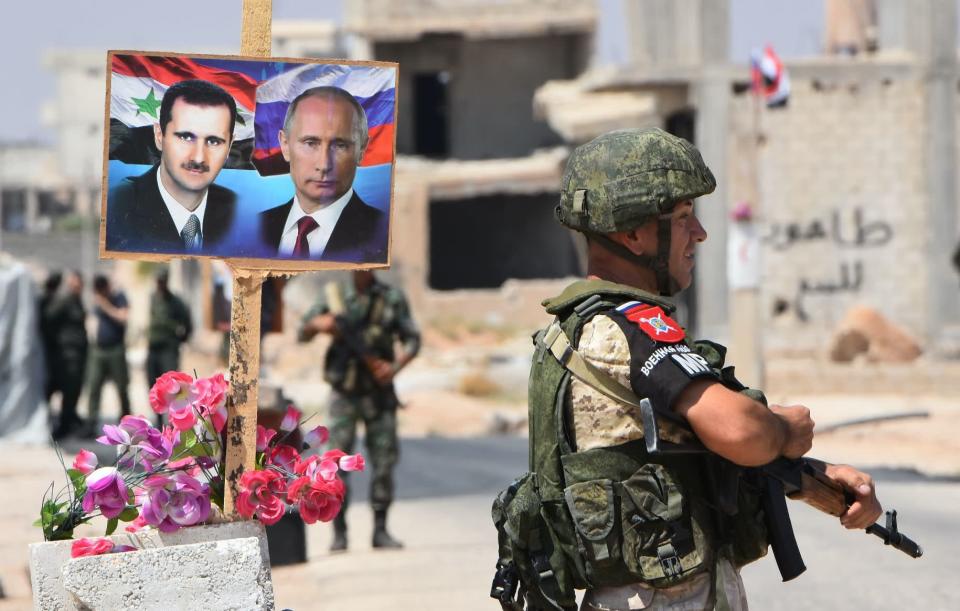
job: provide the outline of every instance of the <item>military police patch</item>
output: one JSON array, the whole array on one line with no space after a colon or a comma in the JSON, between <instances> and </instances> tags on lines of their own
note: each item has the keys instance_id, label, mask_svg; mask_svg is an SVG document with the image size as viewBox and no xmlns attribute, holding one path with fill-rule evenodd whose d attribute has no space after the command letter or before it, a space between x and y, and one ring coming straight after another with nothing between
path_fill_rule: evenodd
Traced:
<instances>
[{"instance_id":1,"label":"military police patch","mask_svg":"<svg viewBox=\"0 0 960 611\"><path fill-rule=\"evenodd\" d=\"M681 326L668 316L659 306L655 306L636 301L630 301L615 308L628 319L633 322L646 334L655 341L667 343L676 343L684 340L685 334Z\"/></svg>"}]
</instances>

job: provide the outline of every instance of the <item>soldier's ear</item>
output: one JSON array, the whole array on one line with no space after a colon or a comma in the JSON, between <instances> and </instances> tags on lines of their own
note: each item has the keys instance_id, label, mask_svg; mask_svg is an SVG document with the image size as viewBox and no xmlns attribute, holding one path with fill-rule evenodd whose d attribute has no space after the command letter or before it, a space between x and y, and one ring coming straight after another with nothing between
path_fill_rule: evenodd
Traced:
<instances>
[{"instance_id":1,"label":"soldier's ear","mask_svg":"<svg viewBox=\"0 0 960 611\"><path fill-rule=\"evenodd\" d=\"M612 238L635 254L639 255L644 254L649 254L655 246L655 231L651 231L647 224L636 228L611 234Z\"/></svg>"}]
</instances>

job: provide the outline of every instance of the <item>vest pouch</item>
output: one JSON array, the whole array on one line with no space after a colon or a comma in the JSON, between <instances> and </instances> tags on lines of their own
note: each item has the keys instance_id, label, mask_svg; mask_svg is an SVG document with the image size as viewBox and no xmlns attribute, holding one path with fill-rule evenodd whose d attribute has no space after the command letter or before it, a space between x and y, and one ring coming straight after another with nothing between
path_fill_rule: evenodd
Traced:
<instances>
[{"instance_id":1,"label":"vest pouch","mask_svg":"<svg viewBox=\"0 0 960 611\"><path fill-rule=\"evenodd\" d=\"M646 583L658 587L670 586L684 581L703 567L703 552L696 543L702 537L695 537L689 514L684 511L683 494L677 482L663 465L647 462L626 480L617 485L621 490L621 516L623 535L623 559L628 569Z\"/></svg>"},{"instance_id":2,"label":"vest pouch","mask_svg":"<svg viewBox=\"0 0 960 611\"><path fill-rule=\"evenodd\" d=\"M606 478L572 484L564 489L564 497L575 527L581 554L585 560L587 579L596 584L596 577L608 572L609 567L618 567L622 563L619 535L619 529L614 529L617 519L617 506L614 494L614 483Z\"/></svg>"}]
</instances>

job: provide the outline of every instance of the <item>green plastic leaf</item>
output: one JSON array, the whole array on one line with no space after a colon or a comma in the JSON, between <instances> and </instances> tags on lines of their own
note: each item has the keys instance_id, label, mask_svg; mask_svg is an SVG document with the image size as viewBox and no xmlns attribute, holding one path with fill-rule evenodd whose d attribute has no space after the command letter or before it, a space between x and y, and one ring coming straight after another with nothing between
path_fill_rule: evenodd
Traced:
<instances>
[{"instance_id":1,"label":"green plastic leaf","mask_svg":"<svg viewBox=\"0 0 960 611\"><path fill-rule=\"evenodd\" d=\"M118 517L119 520L125 522L129 522L134 520L138 517L139 513L136 507L132 506L128 506L121 513Z\"/></svg>"},{"instance_id":2,"label":"green plastic leaf","mask_svg":"<svg viewBox=\"0 0 960 611\"><path fill-rule=\"evenodd\" d=\"M107 525L105 532L105 536L111 535L116 529L118 525L119 520L116 518L112 518L108 520Z\"/></svg>"}]
</instances>

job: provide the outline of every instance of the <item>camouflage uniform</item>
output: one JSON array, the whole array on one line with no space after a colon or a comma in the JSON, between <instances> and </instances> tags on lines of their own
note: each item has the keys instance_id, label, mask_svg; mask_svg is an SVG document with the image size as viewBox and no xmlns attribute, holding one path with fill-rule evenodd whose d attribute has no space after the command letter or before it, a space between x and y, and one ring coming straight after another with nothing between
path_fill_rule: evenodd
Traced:
<instances>
[{"instance_id":1,"label":"camouflage uniform","mask_svg":"<svg viewBox=\"0 0 960 611\"><path fill-rule=\"evenodd\" d=\"M89 384L88 409L90 433L99 430L98 424L102 389L107 380L112 380L116 386L121 405L121 415L129 415L131 410L128 392L129 380L129 370L126 357L125 340L126 323L114 319L99 307L95 305L94 312L98 320L96 339L90 358L89 367ZM129 307L125 296L122 292L114 292L107 297L114 307L122 308Z\"/></svg>"},{"instance_id":2,"label":"camouflage uniform","mask_svg":"<svg viewBox=\"0 0 960 611\"><path fill-rule=\"evenodd\" d=\"M366 436L366 461L371 471L370 501L374 511L386 511L394 498L393 469L399 457L395 394L377 385L363 361L355 356L341 339L333 338L325 359L324 379L334 388L330 410L330 446L351 454L355 448L357 422L363 422ZM312 307L303 319L304 323L321 314L333 313L343 317L352 328L356 329L376 357L391 362L395 360L395 342L401 342L405 354L412 356L419 352L420 336L402 291L375 280L367 292L358 294L351 281L340 285L344 311L340 312L331 307L329 294L334 285L328 285L325 297ZM307 337L301 327L300 340L304 341Z\"/></svg>"},{"instance_id":3,"label":"camouflage uniform","mask_svg":"<svg viewBox=\"0 0 960 611\"><path fill-rule=\"evenodd\" d=\"M147 370L148 384L152 387L158 377L168 371L179 369L181 344L187 340L192 332L192 322L189 309L181 299L170 291L164 292L157 290L152 295L150 305L150 316L148 330L148 350L146 366Z\"/></svg>"}]
</instances>

